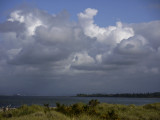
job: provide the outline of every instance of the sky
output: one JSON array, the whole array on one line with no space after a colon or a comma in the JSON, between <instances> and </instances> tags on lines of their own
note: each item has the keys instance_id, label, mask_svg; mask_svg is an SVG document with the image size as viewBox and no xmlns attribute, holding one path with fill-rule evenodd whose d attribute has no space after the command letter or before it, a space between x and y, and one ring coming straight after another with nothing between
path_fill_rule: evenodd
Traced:
<instances>
[{"instance_id":1,"label":"sky","mask_svg":"<svg viewBox=\"0 0 160 120\"><path fill-rule=\"evenodd\" d=\"M80 93L92 94L93 93L137 93L156 92L160 91L160 14L160 0L93 0L40 0L0 0L0 95L11 95L15 94L30 95L58 96L69 95L74 95Z\"/></svg>"}]
</instances>

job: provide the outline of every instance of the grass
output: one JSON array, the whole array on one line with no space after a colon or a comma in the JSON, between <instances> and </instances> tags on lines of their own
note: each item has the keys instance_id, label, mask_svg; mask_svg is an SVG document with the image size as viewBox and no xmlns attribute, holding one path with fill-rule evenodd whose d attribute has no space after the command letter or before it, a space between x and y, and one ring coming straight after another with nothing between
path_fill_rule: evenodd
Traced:
<instances>
[{"instance_id":1,"label":"grass","mask_svg":"<svg viewBox=\"0 0 160 120\"><path fill-rule=\"evenodd\" d=\"M114 104L100 103L96 100L92 100L87 104L81 103L77 103L69 106L57 103L57 107L55 108L49 108L49 105L42 106L36 105L29 106L25 105L22 106L16 109L11 110L4 112L0 112L0 120L160 120L160 103L156 103L144 105L142 106L128 105Z\"/></svg>"}]
</instances>

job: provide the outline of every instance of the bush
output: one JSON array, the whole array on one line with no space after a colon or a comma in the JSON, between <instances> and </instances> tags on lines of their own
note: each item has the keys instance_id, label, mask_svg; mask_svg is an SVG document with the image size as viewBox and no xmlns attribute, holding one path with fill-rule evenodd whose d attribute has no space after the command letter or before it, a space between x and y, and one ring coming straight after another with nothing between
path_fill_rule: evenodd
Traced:
<instances>
[{"instance_id":1,"label":"bush","mask_svg":"<svg viewBox=\"0 0 160 120\"><path fill-rule=\"evenodd\" d=\"M143 108L148 109L159 110L160 112L160 104L159 103L155 103L153 104L148 104L143 106Z\"/></svg>"},{"instance_id":2,"label":"bush","mask_svg":"<svg viewBox=\"0 0 160 120\"><path fill-rule=\"evenodd\" d=\"M71 111L74 115L78 115L84 113L84 105L80 103L75 103L77 104L73 104L71 107Z\"/></svg>"},{"instance_id":3,"label":"bush","mask_svg":"<svg viewBox=\"0 0 160 120\"><path fill-rule=\"evenodd\" d=\"M22 105L22 106L16 109L11 110L4 112L2 112L0 116L3 118L18 117L30 114L34 113L38 111L42 111L44 108L44 107L37 105L28 106L26 105Z\"/></svg>"},{"instance_id":4,"label":"bush","mask_svg":"<svg viewBox=\"0 0 160 120\"><path fill-rule=\"evenodd\" d=\"M95 107L96 106L101 103L96 99L94 100L95 99L89 101L89 106Z\"/></svg>"}]
</instances>

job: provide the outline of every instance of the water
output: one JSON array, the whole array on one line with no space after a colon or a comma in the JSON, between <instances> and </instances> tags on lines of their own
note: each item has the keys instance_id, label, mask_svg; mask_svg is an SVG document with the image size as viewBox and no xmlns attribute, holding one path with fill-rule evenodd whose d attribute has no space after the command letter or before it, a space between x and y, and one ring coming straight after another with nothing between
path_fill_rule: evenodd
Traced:
<instances>
[{"instance_id":1,"label":"water","mask_svg":"<svg viewBox=\"0 0 160 120\"><path fill-rule=\"evenodd\" d=\"M41 105L45 104L49 104L50 106L54 107L56 106L56 102L60 102L61 104L65 104L69 105L74 103L81 102L87 103L92 99L96 99L100 101L101 102L106 103L117 104L121 104L130 105L128 104L142 105L152 103L160 102L160 98L129 98L111 97L58 97L40 96L0 96L0 107L7 106L7 105L11 105L11 107L18 107L24 104L30 105L35 104Z\"/></svg>"}]
</instances>

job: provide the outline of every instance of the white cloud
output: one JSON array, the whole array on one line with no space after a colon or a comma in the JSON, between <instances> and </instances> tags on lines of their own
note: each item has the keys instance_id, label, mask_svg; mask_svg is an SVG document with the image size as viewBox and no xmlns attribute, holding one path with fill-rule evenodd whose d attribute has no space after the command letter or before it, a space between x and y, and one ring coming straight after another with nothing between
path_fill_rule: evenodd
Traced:
<instances>
[{"instance_id":1,"label":"white cloud","mask_svg":"<svg viewBox=\"0 0 160 120\"><path fill-rule=\"evenodd\" d=\"M18 21L22 23L23 21L24 23L24 16L20 15L22 11L18 10L15 11L10 14L10 18L7 20L13 22L15 21Z\"/></svg>"},{"instance_id":2,"label":"white cloud","mask_svg":"<svg viewBox=\"0 0 160 120\"><path fill-rule=\"evenodd\" d=\"M157 49L160 45L160 36L159 32L160 34L160 28L159 30L160 26L160 21L150 21L152 22L143 23L131 24L130 26L132 27L135 32L135 34L143 36L148 42L149 44L152 48L157 50Z\"/></svg>"},{"instance_id":3,"label":"white cloud","mask_svg":"<svg viewBox=\"0 0 160 120\"><path fill-rule=\"evenodd\" d=\"M15 11L10 14L10 18L7 20L12 22L17 21L21 23L25 23L25 25L28 31L27 31L29 35L34 35L35 33L36 28L39 26L43 25L42 21L38 19L38 18L31 13L25 14L21 11L19 10L17 10Z\"/></svg>"},{"instance_id":4,"label":"white cloud","mask_svg":"<svg viewBox=\"0 0 160 120\"><path fill-rule=\"evenodd\" d=\"M95 63L94 59L90 56L89 56L87 52L82 52L80 53L76 53L74 56L73 60L72 61L74 65L85 65L94 64Z\"/></svg>"},{"instance_id":5,"label":"white cloud","mask_svg":"<svg viewBox=\"0 0 160 120\"><path fill-rule=\"evenodd\" d=\"M102 42L108 44L113 44L120 43L121 40L130 38L130 37L134 36L134 32L132 28L130 27L123 27L122 23L118 21L116 26L110 26L105 28L103 27L99 27L98 25L94 24L94 22L93 17L97 14L98 10L89 8L85 10L84 13L82 13L78 14L79 21L81 26L84 31L85 35L86 35L92 38L96 37L99 42Z\"/></svg>"},{"instance_id":6,"label":"white cloud","mask_svg":"<svg viewBox=\"0 0 160 120\"><path fill-rule=\"evenodd\" d=\"M97 56L96 54L96 59L98 62L99 63L103 62L102 61L102 56L103 55L99 54Z\"/></svg>"},{"instance_id":7,"label":"white cloud","mask_svg":"<svg viewBox=\"0 0 160 120\"><path fill-rule=\"evenodd\" d=\"M13 59L16 55L18 55L22 49L23 48L14 48L16 49L11 49L7 51L9 58L9 59Z\"/></svg>"},{"instance_id":8,"label":"white cloud","mask_svg":"<svg viewBox=\"0 0 160 120\"><path fill-rule=\"evenodd\" d=\"M148 46L148 43L143 36L135 36L131 38L126 40L121 41L121 42L117 47L119 53L126 54L131 54L129 55L133 54L137 55L142 54L140 55L145 54L146 54L150 51L152 51L152 48Z\"/></svg>"}]
</instances>

